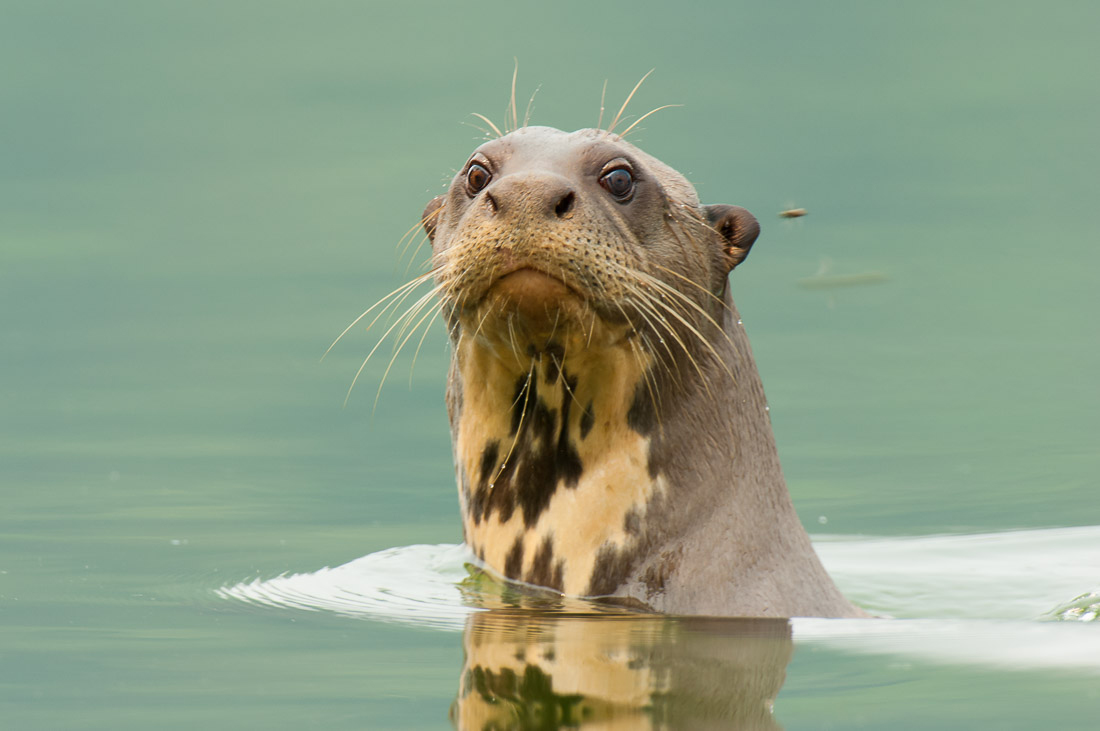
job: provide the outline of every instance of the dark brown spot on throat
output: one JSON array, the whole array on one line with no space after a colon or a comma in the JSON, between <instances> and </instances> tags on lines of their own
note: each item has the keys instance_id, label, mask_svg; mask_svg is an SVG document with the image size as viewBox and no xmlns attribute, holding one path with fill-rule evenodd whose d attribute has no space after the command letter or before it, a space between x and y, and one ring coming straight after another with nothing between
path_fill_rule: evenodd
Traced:
<instances>
[{"instance_id":1,"label":"dark brown spot on throat","mask_svg":"<svg viewBox=\"0 0 1100 731\"><path fill-rule=\"evenodd\" d=\"M512 548L507 555L504 568L505 576L510 579L516 580L520 579L524 554L523 535L519 535Z\"/></svg>"},{"instance_id":2,"label":"dark brown spot on throat","mask_svg":"<svg viewBox=\"0 0 1100 731\"><path fill-rule=\"evenodd\" d=\"M554 565L553 541L551 536L546 536L536 553L530 570L525 580L529 583L554 589L560 592L563 591L563 576L564 560L560 560Z\"/></svg>"},{"instance_id":3,"label":"dark brown spot on throat","mask_svg":"<svg viewBox=\"0 0 1100 731\"><path fill-rule=\"evenodd\" d=\"M502 445L494 441L486 446L481 455L479 483L468 503L470 517L476 525L497 510L500 522L507 522L518 507L522 512L525 526L531 528L547 508L558 486L575 489L583 472L583 465L578 452L569 435L570 413L577 381L563 372L561 376L561 410L551 409L539 395L538 380L532 376L521 377L516 384L510 433L515 442L501 457ZM498 464L499 459L507 459L503 464Z\"/></svg>"}]
</instances>

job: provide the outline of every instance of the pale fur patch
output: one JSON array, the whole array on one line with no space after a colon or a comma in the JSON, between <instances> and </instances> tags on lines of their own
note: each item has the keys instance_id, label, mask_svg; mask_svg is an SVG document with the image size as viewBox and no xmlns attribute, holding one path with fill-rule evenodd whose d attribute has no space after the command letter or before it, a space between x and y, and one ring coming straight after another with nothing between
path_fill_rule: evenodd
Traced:
<instances>
[{"instance_id":1,"label":"pale fur patch","mask_svg":"<svg viewBox=\"0 0 1100 731\"><path fill-rule=\"evenodd\" d=\"M632 538L625 530L626 516L632 512L641 519L653 495L664 492L664 479L650 477L648 465L649 440L629 427L627 417L636 390L653 358L639 354L626 337L614 344L595 350L576 347L565 351L564 371L578 380L574 394L564 393L564 399L575 399L570 409L569 438L579 454L584 469L575 487L558 484L548 505L529 529L525 524L519 507L504 522L497 511L475 524L466 505L462 506L466 542L481 554L488 567L503 575L507 558L519 538L523 543L522 578L532 570L536 553L547 537L553 539L552 567L564 558L563 589L567 595L582 595L588 588L599 551L603 546L626 547ZM471 493L477 489L484 450L493 441L499 444L499 462L509 453L515 438L510 432L516 380L530 371L518 369L515 353L464 338L455 354L463 382L462 407L455 436L456 456L467 477ZM539 378L539 397L561 417L563 392L560 383L544 384L542 366L536 363L532 378ZM581 439L580 421L590 401L594 418L590 432Z\"/></svg>"}]
</instances>

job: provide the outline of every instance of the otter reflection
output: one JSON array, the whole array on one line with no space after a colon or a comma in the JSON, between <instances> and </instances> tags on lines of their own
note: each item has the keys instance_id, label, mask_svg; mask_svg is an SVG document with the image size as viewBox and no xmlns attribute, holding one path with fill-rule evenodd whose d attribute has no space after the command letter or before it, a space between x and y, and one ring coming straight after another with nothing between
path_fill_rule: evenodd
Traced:
<instances>
[{"instance_id":1,"label":"otter reflection","mask_svg":"<svg viewBox=\"0 0 1100 731\"><path fill-rule=\"evenodd\" d=\"M458 730L586 728L591 729L652 729L705 728L780 729L772 714L772 704L781 687L793 649L789 621L781 619L733 619L681 618L641 614L567 614L517 609L496 609L471 615L464 633L465 662L450 719Z\"/></svg>"}]
</instances>

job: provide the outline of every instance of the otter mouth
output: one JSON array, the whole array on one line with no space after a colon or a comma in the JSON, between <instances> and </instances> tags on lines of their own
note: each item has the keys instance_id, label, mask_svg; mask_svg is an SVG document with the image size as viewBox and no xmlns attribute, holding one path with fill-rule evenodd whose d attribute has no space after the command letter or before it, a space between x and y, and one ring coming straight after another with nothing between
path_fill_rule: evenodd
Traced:
<instances>
[{"instance_id":1,"label":"otter mouth","mask_svg":"<svg viewBox=\"0 0 1100 731\"><path fill-rule=\"evenodd\" d=\"M490 287L487 296L494 296L510 301L522 312L558 308L565 299L574 298L583 299L579 293L560 279L530 267L520 267L497 278Z\"/></svg>"},{"instance_id":2,"label":"otter mouth","mask_svg":"<svg viewBox=\"0 0 1100 731\"><path fill-rule=\"evenodd\" d=\"M511 352L539 353L551 348L568 346L570 351L596 344L608 345L624 340L624 329L629 323L621 311L609 310L588 294L585 288L568 284L564 280L526 262L516 262L512 266L502 267L480 297L461 311L461 318L479 340Z\"/></svg>"},{"instance_id":3,"label":"otter mouth","mask_svg":"<svg viewBox=\"0 0 1100 731\"><path fill-rule=\"evenodd\" d=\"M481 309L492 319L505 318L516 336L523 340L542 341L580 321L586 309L586 298L559 278L528 266L520 266L497 277L488 288L481 302Z\"/></svg>"}]
</instances>

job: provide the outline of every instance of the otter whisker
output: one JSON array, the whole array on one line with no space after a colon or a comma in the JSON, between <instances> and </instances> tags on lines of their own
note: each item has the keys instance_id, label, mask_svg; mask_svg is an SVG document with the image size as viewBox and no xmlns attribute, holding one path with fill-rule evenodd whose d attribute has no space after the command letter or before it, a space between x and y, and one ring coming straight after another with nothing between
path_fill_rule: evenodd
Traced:
<instances>
[{"instance_id":1,"label":"otter whisker","mask_svg":"<svg viewBox=\"0 0 1100 731\"><path fill-rule=\"evenodd\" d=\"M476 112L472 112L471 114L476 117L488 124L492 131L496 134L497 138L505 136L501 132L499 128L489 119L485 116Z\"/></svg>"},{"instance_id":2,"label":"otter whisker","mask_svg":"<svg viewBox=\"0 0 1100 731\"><path fill-rule=\"evenodd\" d=\"M685 305L689 306L697 312L719 332L732 347L733 342L722 326L696 302L679 291L659 279L640 270L631 270L629 273L660 292L666 293ZM733 374L726 364L724 360L711 343L701 334L697 328L686 320L677 310L660 298L648 298L653 302L659 304L675 317L714 355L716 360L733 379Z\"/></svg>"},{"instance_id":3,"label":"otter whisker","mask_svg":"<svg viewBox=\"0 0 1100 731\"><path fill-rule=\"evenodd\" d=\"M640 271L636 273L639 279L663 292L673 296L679 301L695 310L721 334L728 343L733 347L733 342L720 324L696 302L661 280L648 274ZM700 340L710 346L709 342L692 326L685 323ZM717 352L711 348L716 358L721 359Z\"/></svg>"},{"instance_id":4,"label":"otter whisker","mask_svg":"<svg viewBox=\"0 0 1100 731\"><path fill-rule=\"evenodd\" d=\"M724 369L731 378L735 380L732 372L721 356L711 343L684 317L673 306L661 299L651 297L648 301L654 306L658 306L678 320L687 330L691 334L710 351L718 365ZM709 390L706 378L694 357L689 351L686 345L672 327L667 330L677 341L699 373L705 387Z\"/></svg>"},{"instance_id":5,"label":"otter whisker","mask_svg":"<svg viewBox=\"0 0 1100 731\"><path fill-rule=\"evenodd\" d=\"M625 100L619 111L608 127L607 133L611 134L618 123L622 115L626 109L634 95L645 81L653 72L656 69L652 69L639 80Z\"/></svg>"},{"instance_id":6,"label":"otter whisker","mask_svg":"<svg viewBox=\"0 0 1100 731\"><path fill-rule=\"evenodd\" d=\"M562 310L559 308L554 311L554 321L551 327L551 331L546 340L546 345L549 345L553 340L558 328ZM547 308L547 314L549 314L549 310Z\"/></svg>"},{"instance_id":7,"label":"otter whisker","mask_svg":"<svg viewBox=\"0 0 1100 731\"><path fill-rule=\"evenodd\" d=\"M520 399L523 397L526 411L527 400L526 402L527 395L526 384L525 387L518 392L510 405L510 410L514 410L516 406L520 403ZM528 363L528 385L536 367L536 362L534 358L531 358ZM521 415L521 425L522 423L522 413Z\"/></svg>"},{"instance_id":8,"label":"otter whisker","mask_svg":"<svg viewBox=\"0 0 1100 731\"><path fill-rule=\"evenodd\" d=\"M552 352L546 353L554 363L558 371L561 375L560 380L564 388L578 408L583 411L585 408L580 402L576 396L572 388L569 387L568 380L564 376L564 365L566 358L564 354L561 363Z\"/></svg>"},{"instance_id":9,"label":"otter whisker","mask_svg":"<svg viewBox=\"0 0 1100 731\"><path fill-rule=\"evenodd\" d=\"M655 337L659 343L662 338L655 333L639 334L639 341L644 348L644 352L649 353L653 359L660 373L673 378L678 387L682 387L683 381L681 373L673 355L661 351L653 342Z\"/></svg>"},{"instance_id":10,"label":"otter whisker","mask_svg":"<svg viewBox=\"0 0 1100 731\"><path fill-rule=\"evenodd\" d=\"M369 332L379 320L388 313L392 317L398 308L411 296L415 289L409 289L393 300L380 310L365 328L365 332ZM429 290L427 294L421 296L418 302L422 302L428 300L432 295L437 294L440 290L440 285L436 284Z\"/></svg>"},{"instance_id":11,"label":"otter whisker","mask_svg":"<svg viewBox=\"0 0 1100 731\"><path fill-rule=\"evenodd\" d=\"M411 328L406 336L394 350L389 362L380 381L372 409L372 415L377 407L381 392L389 373L393 366L400 352L411 337L416 334L417 329L430 317L439 312L435 308L431 309ZM412 317L416 317L424 306L418 306ZM405 322L411 321L411 317Z\"/></svg>"},{"instance_id":12,"label":"otter whisker","mask_svg":"<svg viewBox=\"0 0 1100 731\"><path fill-rule=\"evenodd\" d=\"M653 278L649 283L660 290L676 296L684 304L697 310L714 329L731 347L735 348L734 344L728 333L707 313L699 307L697 303L685 297L678 291L657 279ZM686 320L680 318L688 330L705 345L719 362L724 364L724 360L709 340L700 331L697 327ZM664 307L672 308L671 304L659 300ZM678 311L671 310L675 316L679 317Z\"/></svg>"},{"instance_id":13,"label":"otter whisker","mask_svg":"<svg viewBox=\"0 0 1100 731\"><path fill-rule=\"evenodd\" d=\"M349 331L371 312L380 305L406 290L410 290L421 284L436 273L433 271L429 271L406 283L383 297L377 302L366 310L351 323L344 330L330 345L322 356L321 361L342 338Z\"/></svg>"},{"instance_id":14,"label":"otter whisker","mask_svg":"<svg viewBox=\"0 0 1100 731\"><path fill-rule=\"evenodd\" d=\"M416 349L410 367L410 373L409 382L410 388L412 387L413 373L419 354L427 336L435 320L442 312L442 308L436 308L434 316L428 323L424 330Z\"/></svg>"},{"instance_id":15,"label":"otter whisker","mask_svg":"<svg viewBox=\"0 0 1100 731\"><path fill-rule=\"evenodd\" d=\"M537 94L541 89L541 85L539 85L532 94L530 98L527 106L525 112L525 116L524 120L523 127L527 127L529 124L530 118L533 102Z\"/></svg>"},{"instance_id":16,"label":"otter whisker","mask_svg":"<svg viewBox=\"0 0 1100 731\"><path fill-rule=\"evenodd\" d=\"M635 306L640 308L639 312L646 310L658 322L664 326L663 331L677 343L685 355L698 372L705 387L709 389L704 375L698 362L676 330L659 312L658 307L672 315L697 336L702 337L675 309L658 297L654 297L635 285L630 284L636 296L634 302ZM664 343L664 339L660 337L662 329L653 328L660 342Z\"/></svg>"},{"instance_id":17,"label":"otter whisker","mask_svg":"<svg viewBox=\"0 0 1100 731\"><path fill-rule=\"evenodd\" d=\"M420 298L403 313L399 318L405 322L395 336L395 341L401 339L409 329L413 319L426 307L432 304L432 299L437 293L438 285Z\"/></svg>"},{"instance_id":18,"label":"otter whisker","mask_svg":"<svg viewBox=\"0 0 1100 731\"><path fill-rule=\"evenodd\" d=\"M495 139L491 131L483 127L474 124L469 122L463 122L462 124L470 127L482 133L482 138L486 140L490 140Z\"/></svg>"},{"instance_id":19,"label":"otter whisker","mask_svg":"<svg viewBox=\"0 0 1100 731\"><path fill-rule=\"evenodd\" d=\"M414 310L419 311L420 303L424 302L436 294L434 287L433 290L426 294L415 304L408 309L386 330L365 358L356 373L349 388L344 401L344 406L346 406L350 398L351 393L355 386L359 377L374 354L386 339L406 318L409 312Z\"/></svg>"},{"instance_id":20,"label":"otter whisker","mask_svg":"<svg viewBox=\"0 0 1100 731\"><path fill-rule=\"evenodd\" d=\"M675 310L652 297L648 297L641 301L636 301L635 304L640 306L639 312L648 308L650 313L661 323L665 326L664 330L679 346L685 356L700 376L700 381L709 395L711 394L708 381L699 363L692 354L684 341L667 320L659 316L655 308L656 304L661 304L667 312L675 317L687 327L691 326Z\"/></svg>"},{"instance_id":21,"label":"otter whisker","mask_svg":"<svg viewBox=\"0 0 1100 731\"><path fill-rule=\"evenodd\" d=\"M424 235L425 239L420 240L414 251L426 240L427 236L423 229L424 224L430 221L439 215L446 207L441 205L408 229L399 240L395 247L401 249L398 255L398 266L405 256L412 244L418 237L415 235L418 230Z\"/></svg>"},{"instance_id":22,"label":"otter whisker","mask_svg":"<svg viewBox=\"0 0 1100 731\"><path fill-rule=\"evenodd\" d=\"M451 354L452 360L457 357L461 351L463 339L465 338L465 332L459 331L457 339L455 339L453 330L449 334L449 341L451 344Z\"/></svg>"},{"instance_id":23,"label":"otter whisker","mask_svg":"<svg viewBox=\"0 0 1100 731\"><path fill-rule=\"evenodd\" d=\"M406 233L402 240L406 237L412 235L405 244L398 257L398 266L403 259L411 247L413 254L409 256L409 264L405 267L406 276L412 264L415 254L425 242L431 240L424 229L426 224L441 216L446 209L446 205L441 205L425 216ZM421 238L414 235L418 228L421 232ZM411 245L416 241L415 248Z\"/></svg>"},{"instance_id":24,"label":"otter whisker","mask_svg":"<svg viewBox=\"0 0 1100 731\"><path fill-rule=\"evenodd\" d=\"M530 403L529 403L532 381L534 377L536 363L532 357L526 383L523 389L524 404L520 414L520 418L516 430L515 436L507 453L502 461L499 469L493 479L489 484L489 490L493 489L496 482L503 473L523 432L524 422ZM518 394L516 399L511 406L514 409L519 399Z\"/></svg>"},{"instance_id":25,"label":"otter whisker","mask_svg":"<svg viewBox=\"0 0 1100 731\"><path fill-rule=\"evenodd\" d=\"M676 376L678 382L680 382L680 377L676 370L675 365L677 360L670 347L663 337L660 336L660 330L654 323L646 313L647 309L643 305L645 304L639 301L630 293L628 302L638 314L645 321L649 328L657 337L658 341L664 348L668 354L669 360L666 364L666 371ZM658 319L664 322L654 311L650 310L648 312ZM666 330L671 330L665 322ZM656 354L656 348L652 349Z\"/></svg>"},{"instance_id":26,"label":"otter whisker","mask_svg":"<svg viewBox=\"0 0 1100 731\"><path fill-rule=\"evenodd\" d=\"M473 265L468 265L460 268L455 264L447 263L440 257L432 256L436 264L437 279L443 287L442 299L454 302L457 310L464 310L466 305L466 294L459 292L457 297L455 291L464 277L473 269Z\"/></svg>"},{"instance_id":27,"label":"otter whisker","mask_svg":"<svg viewBox=\"0 0 1100 731\"><path fill-rule=\"evenodd\" d=\"M394 336L391 353L395 353L402 338L409 330L415 317L419 315L420 311L430 303L430 299L431 291L427 295L423 296L417 300L398 317L401 325Z\"/></svg>"},{"instance_id":28,"label":"otter whisker","mask_svg":"<svg viewBox=\"0 0 1100 731\"><path fill-rule=\"evenodd\" d=\"M620 138L625 138L629 133L634 128L648 117L662 110L675 107L682 107L682 104L668 104L656 108L645 114L636 120L621 133L619 134Z\"/></svg>"},{"instance_id":29,"label":"otter whisker","mask_svg":"<svg viewBox=\"0 0 1100 731\"><path fill-rule=\"evenodd\" d=\"M487 307L480 320L472 336L475 341L485 322L493 311L495 307L493 303L490 303Z\"/></svg>"},{"instance_id":30,"label":"otter whisker","mask_svg":"<svg viewBox=\"0 0 1100 731\"><path fill-rule=\"evenodd\" d=\"M516 83L518 75L518 58L514 58L514 68L511 86L511 93L509 109L512 121L510 132L518 129L518 118L516 100ZM507 114L506 116L506 124L507 122Z\"/></svg>"},{"instance_id":31,"label":"otter whisker","mask_svg":"<svg viewBox=\"0 0 1100 731\"><path fill-rule=\"evenodd\" d=\"M418 266L422 268L431 268L435 259L434 255L427 258L422 260L421 261ZM412 259L410 259L410 263L406 267L405 276L409 276L409 271L412 267ZM430 240L426 237L417 246L417 250L426 241Z\"/></svg>"},{"instance_id":32,"label":"otter whisker","mask_svg":"<svg viewBox=\"0 0 1100 731\"><path fill-rule=\"evenodd\" d=\"M416 261L416 255L423 245L431 240L426 233L422 233L420 236L412 238L405 247L409 252L408 262L405 266L403 272L404 276L408 276L416 263L418 269L431 266L432 257L420 260L418 265ZM404 251L400 256L404 259ZM400 258L397 264L400 264Z\"/></svg>"},{"instance_id":33,"label":"otter whisker","mask_svg":"<svg viewBox=\"0 0 1100 731\"><path fill-rule=\"evenodd\" d=\"M514 326L514 313L509 313L507 319L507 327L512 353L518 366L522 366L523 365L519 346L516 338Z\"/></svg>"},{"instance_id":34,"label":"otter whisker","mask_svg":"<svg viewBox=\"0 0 1100 731\"><path fill-rule=\"evenodd\" d=\"M395 246L395 250L400 249L398 257L398 261L402 260L407 249L413 239L415 239L414 233L422 226L421 222L418 222L410 227L400 238ZM402 249L402 244L406 245ZM433 210L433 214L437 212ZM408 243L405 239L409 239Z\"/></svg>"},{"instance_id":35,"label":"otter whisker","mask_svg":"<svg viewBox=\"0 0 1100 731\"><path fill-rule=\"evenodd\" d=\"M605 78L601 95L599 116L596 128L598 130L602 128L602 120L605 109L605 102L608 80Z\"/></svg>"},{"instance_id":36,"label":"otter whisker","mask_svg":"<svg viewBox=\"0 0 1100 731\"><path fill-rule=\"evenodd\" d=\"M717 295L716 295L707 288L674 270L656 263L650 261L650 265L676 277L688 284L694 287L721 306L725 310L732 313L732 309Z\"/></svg>"}]
</instances>

